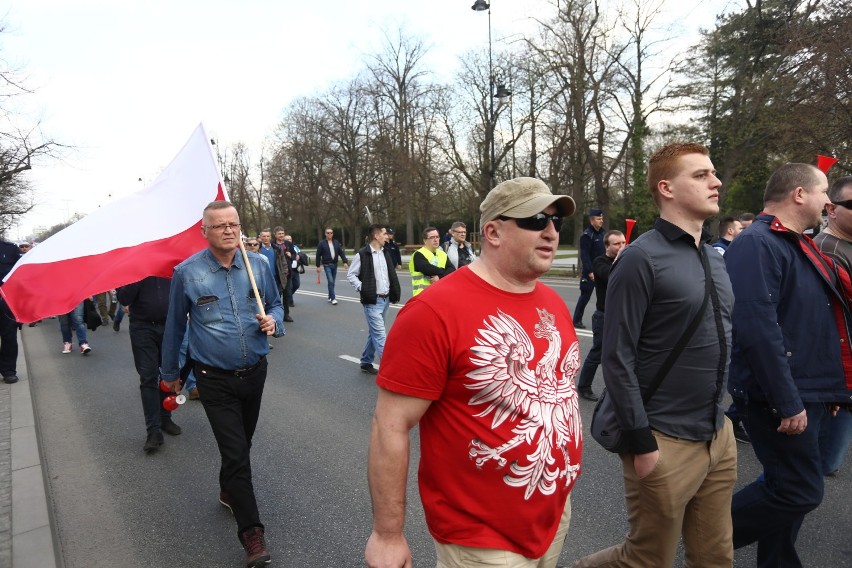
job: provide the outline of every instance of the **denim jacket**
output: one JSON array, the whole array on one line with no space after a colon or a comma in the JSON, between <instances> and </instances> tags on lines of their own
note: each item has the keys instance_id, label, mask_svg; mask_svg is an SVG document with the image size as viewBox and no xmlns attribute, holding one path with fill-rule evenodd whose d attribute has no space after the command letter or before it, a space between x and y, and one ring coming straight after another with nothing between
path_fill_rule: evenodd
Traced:
<instances>
[{"instance_id":1,"label":"denim jacket","mask_svg":"<svg viewBox=\"0 0 852 568\"><path fill-rule=\"evenodd\" d=\"M187 325L189 325L189 354L195 360L206 365L222 369L233 370L251 367L269 352L267 335L261 331L255 315L259 312L241 253L237 250L230 269L225 269L209 250L205 249L184 261L175 267L169 301L169 309L163 344L161 375L163 380L170 381L176 379L179 373L178 354ZM283 308L270 267L259 254L247 252L266 313L275 319L275 337L284 336Z\"/></svg>"}]
</instances>

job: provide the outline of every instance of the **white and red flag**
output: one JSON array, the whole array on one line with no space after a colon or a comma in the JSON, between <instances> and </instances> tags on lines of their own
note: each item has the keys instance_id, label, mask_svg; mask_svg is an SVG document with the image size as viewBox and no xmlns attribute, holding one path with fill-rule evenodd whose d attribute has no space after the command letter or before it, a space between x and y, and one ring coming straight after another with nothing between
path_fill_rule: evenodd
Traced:
<instances>
[{"instance_id":1,"label":"white and red flag","mask_svg":"<svg viewBox=\"0 0 852 568\"><path fill-rule=\"evenodd\" d=\"M138 281L148 276L171 277L174 266L208 245L200 231L203 209L210 201L226 199L224 187L211 146L203 125L199 125L183 148L159 176L145 189L104 206L34 247L17 263L6 277L0 291L18 322L28 323L50 316L68 313L86 297Z\"/></svg>"}]
</instances>

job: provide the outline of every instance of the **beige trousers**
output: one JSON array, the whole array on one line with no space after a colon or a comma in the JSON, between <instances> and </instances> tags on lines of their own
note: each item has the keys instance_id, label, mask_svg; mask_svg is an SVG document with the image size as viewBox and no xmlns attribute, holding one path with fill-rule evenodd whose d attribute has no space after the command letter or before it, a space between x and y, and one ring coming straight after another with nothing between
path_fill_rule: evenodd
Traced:
<instances>
[{"instance_id":1,"label":"beige trousers","mask_svg":"<svg viewBox=\"0 0 852 568\"><path fill-rule=\"evenodd\" d=\"M581 559L572 568L608 567L631 568L669 568L674 563L679 538L683 535L685 551L684 568L731 568L733 561L731 503L737 468L736 445L730 421L726 418L724 426L709 443L676 439L654 431L660 452L660 458L654 470L641 480L636 477L631 454L622 456L625 495L630 529L625 542Z\"/></svg>"},{"instance_id":2,"label":"beige trousers","mask_svg":"<svg viewBox=\"0 0 852 568\"><path fill-rule=\"evenodd\" d=\"M450 544L443 544L435 542L437 554L437 568L465 568L474 567L515 568L555 568L567 536L571 517L571 504L569 496L556 534L549 548L541 558L531 559L512 552L496 549L473 548Z\"/></svg>"}]
</instances>

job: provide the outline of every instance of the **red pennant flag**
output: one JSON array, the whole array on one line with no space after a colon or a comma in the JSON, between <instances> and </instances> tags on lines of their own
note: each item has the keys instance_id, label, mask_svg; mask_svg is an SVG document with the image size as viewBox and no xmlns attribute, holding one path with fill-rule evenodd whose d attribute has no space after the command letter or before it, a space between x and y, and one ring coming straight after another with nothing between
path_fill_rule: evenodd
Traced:
<instances>
[{"instance_id":1,"label":"red pennant flag","mask_svg":"<svg viewBox=\"0 0 852 568\"><path fill-rule=\"evenodd\" d=\"M148 276L171 277L175 265L207 246L200 229L203 208L211 201L227 199L214 155L203 125L199 125L183 148L153 183L143 190L104 206L36 246L18 261L6 277L0 291L18 322L26 323L69 312L86 297L138 281Z\"/></svg>"},{"instance_id":2,"label":"red pennant flag","mask_svg":"<svg viewBox=\"0 0 852 568\"><path fill-rule=\"evenodd\" d=\"M626 229L626 233L625 238L626 244L630 243L631 234L636 223L636 220L632 219L625 219Z\"/></svg>"},{"instance_id":3,"label":"red pennant flag","mask_svg":"<svg viewBox=\"0 0 852 568\"><path fill-rule=\"evenodd\" d=\"M817 166L821 171L827 175L828 172L831 167L839 161L836 158L822 155L817 155Z\"/></svg>"}]
</instances>

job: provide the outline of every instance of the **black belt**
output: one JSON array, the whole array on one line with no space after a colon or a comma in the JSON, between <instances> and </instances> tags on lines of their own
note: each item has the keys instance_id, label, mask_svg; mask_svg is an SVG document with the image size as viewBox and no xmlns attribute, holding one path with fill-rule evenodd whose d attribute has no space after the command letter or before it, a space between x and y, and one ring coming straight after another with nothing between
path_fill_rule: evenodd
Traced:
<instances>
[{"instance_id":1,"label":"black belt","mask_svg":"<svg viewBox=\"0 0 852 568\"><path fill-rule=\"evenodd\" d=\"M386 298L390 295L388 294L377 294L377 297L380 298Z\"/></svg>"},{"instance_id":2,"label":"black belt","mask_svg":"<svg viewBox=\"0 0 852 568\"><path fill-rule=\"evenodd\" d=\"M233 370L226 370L208 366L196 361L195 363L195 367L198 372L205 375L220 376L230 376L243 377L253 374L265 360L265 356L263 356L255 365L245 368Z\"/></svg>"},{"instance_id":3,"label":"black belt","mask_svg":"<svg viewBox=\"0 0 852 568\"><path fill-rule=\"evenodd\" d=\"M131 321L135 321L141 323L142 323L159 326L164 326L166 323L166 321L156 321L134 318L131 317Z\"/></svg>"}]
</instances>

